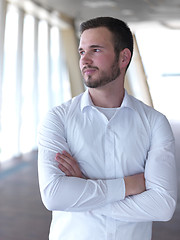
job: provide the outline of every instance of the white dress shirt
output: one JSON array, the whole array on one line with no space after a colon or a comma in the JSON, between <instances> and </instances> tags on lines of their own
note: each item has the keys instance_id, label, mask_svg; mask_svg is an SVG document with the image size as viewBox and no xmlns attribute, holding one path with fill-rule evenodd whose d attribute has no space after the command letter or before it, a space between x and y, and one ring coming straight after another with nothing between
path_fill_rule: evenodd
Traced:
<instances>
[{"instance_id":1,"label":"white dress shirt","mask_svg":"<svg viewBox=\"0 0 180 240\"><path fill-rule=\"evenodd\" d=\"M166 221L171 218L175 210L177 193L175 160L174 155L174 140L172 132L168 122L165 116L126 93L121 106L115 110L109 120L104 113L94 106L89 95L88 90L86 92L57 107L53 108L47 115L39 130L39 155L38 164L40 189L43 203L47 208L53 212L49 238L51 240L147 240L151 240L152 234L152 221ZM58 167L55 157L57 152L61 152L64 150L68 151L78 162L81 170L88 180L72 177L67 177ZM141 194L130 196L125 198L125 191L124 176L130 176L144 171L146 183L146 191Z\"/></svg>"}]
</instances>

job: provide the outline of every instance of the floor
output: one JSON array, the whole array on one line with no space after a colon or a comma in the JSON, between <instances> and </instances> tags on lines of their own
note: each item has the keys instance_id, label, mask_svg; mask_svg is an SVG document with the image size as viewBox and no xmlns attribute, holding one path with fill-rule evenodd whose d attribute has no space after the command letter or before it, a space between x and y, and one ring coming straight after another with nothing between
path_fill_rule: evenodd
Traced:
<instances>
[{"instance_id":1,"label":"floor","mask_svg":"<svg viewBox=\"0 0 180 240\"><path fill-rule=\"evenodd\" d=\"M48 239L49 226L51 218L51 214L44 207L41 202L38 186L37 167L37 154L33 153L21 161L18 160L15 165L2 170L0 176L0 240L44 240Z\"/></svg>"},{"instance_id":2,"label":"floor","mask_svg":"<svg viewBox=\"0 0 180 240\"><path fill-rule=\"evenodd\" d=\"M32 153L27 155L20 159L13 161L13 165L7 165L0 168L0 240L48 240L48 234L51 217L51 213L45 209L41 202L38 185L37 170L37 152ZM164 222L155 222L153 226L153 240L180 240L180 190L176 211L171 221L163 223ZM175 138L178 138L178 143L180 143L180 128L177 129ZM178 144L177 151L177 156L180 156L180 147ZM180 166L178 161L177 168L180 173ZM180 178L178 174L179 190L180 188Z\"/></svg>"}]
</instances>

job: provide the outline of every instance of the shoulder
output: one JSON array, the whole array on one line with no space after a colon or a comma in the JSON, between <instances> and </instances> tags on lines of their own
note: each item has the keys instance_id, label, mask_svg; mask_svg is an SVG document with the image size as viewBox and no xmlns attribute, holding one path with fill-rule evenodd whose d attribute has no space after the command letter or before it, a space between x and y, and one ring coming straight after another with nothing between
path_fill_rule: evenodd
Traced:
<instances>
[{"instance_id":1,"label":"shoulder","mask_svg":"<svg viewBox=\"0 0 180 240\"><path fill-rule=\"evenodd\" d=\"M76 96L69 100L65 102L58 106L53 107L52 109L48 111L47 116L49 115L50 117L50 114L53 118L53 116L60 117L60 118L63 117L67 116L67 115L70 111L74 111L78 110L81 100L83 93L79 94L81 95Z\"/></svg>"},{"instance_id":2,"label":"shoulder","mask_svg":"<svg viewBox=\"0 0 180 240\"><path fill-rule=\"evenodd\" d=\"M155 109L153 107L146 104L134 97L130 95L129 96L129 97L132 103L133 107L140 115L143 115L146 116L148 119L165 118L164 114L163 114Z\"/></svg>"},{"instance_id":3,"label":"shoulder","mask_svg":"<svg viewBox=\"0 0 180 240\"><path fill-rule=\"evenodd\" d=\"M131 99L138 114L144 123L147 123L151 130L151 133L158 133L159 137L161 135L165 135L168 137L173 138L172 130L168 120L164 114L158 111L152 107L147 105L141 101L131 96L129 96Z\"/></svg>"},{"instance_id":4,"label":"shoulder","mask_svg":"<svg viewBox=\"0 0 180 240\"><path fill-rule=\"evenodd\" d=\"M67 117L70 112L75 111L77 111L79 103L80 103L81 96L82 94L79 95L65 102L58 106L53 107L53 108L48 111L43 119L40 123L38 128L39 130L39 132L43 132L58 131L61 129L63 129L66 124Z\"/></svg>"}]
</instances>

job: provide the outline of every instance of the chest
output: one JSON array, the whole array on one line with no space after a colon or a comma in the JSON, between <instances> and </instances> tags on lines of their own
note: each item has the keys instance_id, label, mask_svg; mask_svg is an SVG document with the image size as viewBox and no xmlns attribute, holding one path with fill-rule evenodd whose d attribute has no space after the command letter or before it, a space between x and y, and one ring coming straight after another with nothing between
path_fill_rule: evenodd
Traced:
<instances>
[{"instance_id":1,"label":"chest","mask_svg":"<svg viewBox=\"0 0 180 240\"><path fill-rule=\"evenodd\" d=\"M144 123L141 118L136 115L131 111L119 111L109 122L102 113L90 114L92 113L75 115L71 120L67 121L66 134L67 140L71 153L77 160L82 170L86 176L93 178L115 178L137 173L143 171L150 143L150 135L148 129L148 125Z\"/></svg>"}]
</instances>

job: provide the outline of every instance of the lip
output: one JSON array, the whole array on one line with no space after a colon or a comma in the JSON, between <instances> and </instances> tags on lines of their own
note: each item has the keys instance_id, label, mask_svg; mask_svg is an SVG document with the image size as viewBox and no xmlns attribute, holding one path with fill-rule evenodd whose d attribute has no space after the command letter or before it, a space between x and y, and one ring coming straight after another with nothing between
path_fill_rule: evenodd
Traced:
<instances>
[{"instance_id":1,"label":"lip","mask_svg":"<svg viewBox=\"0 0 180 240\"><path fill-rule=\"evenodd\" d=\"M92 74L98 69L94 67L95 68L88 68L86 67L82 69L83 74L91 75Z\"/></svg>"},{"instance_id":2,"label":"lip","mask_svg":"<svg viewBox=\"0 0 180 240\"><path fill-rule=\"evenodd\" d=\"M83 71L83 73L89 75L95 72L95 69L87 69Z\"/></svg>"}]
</instances>

